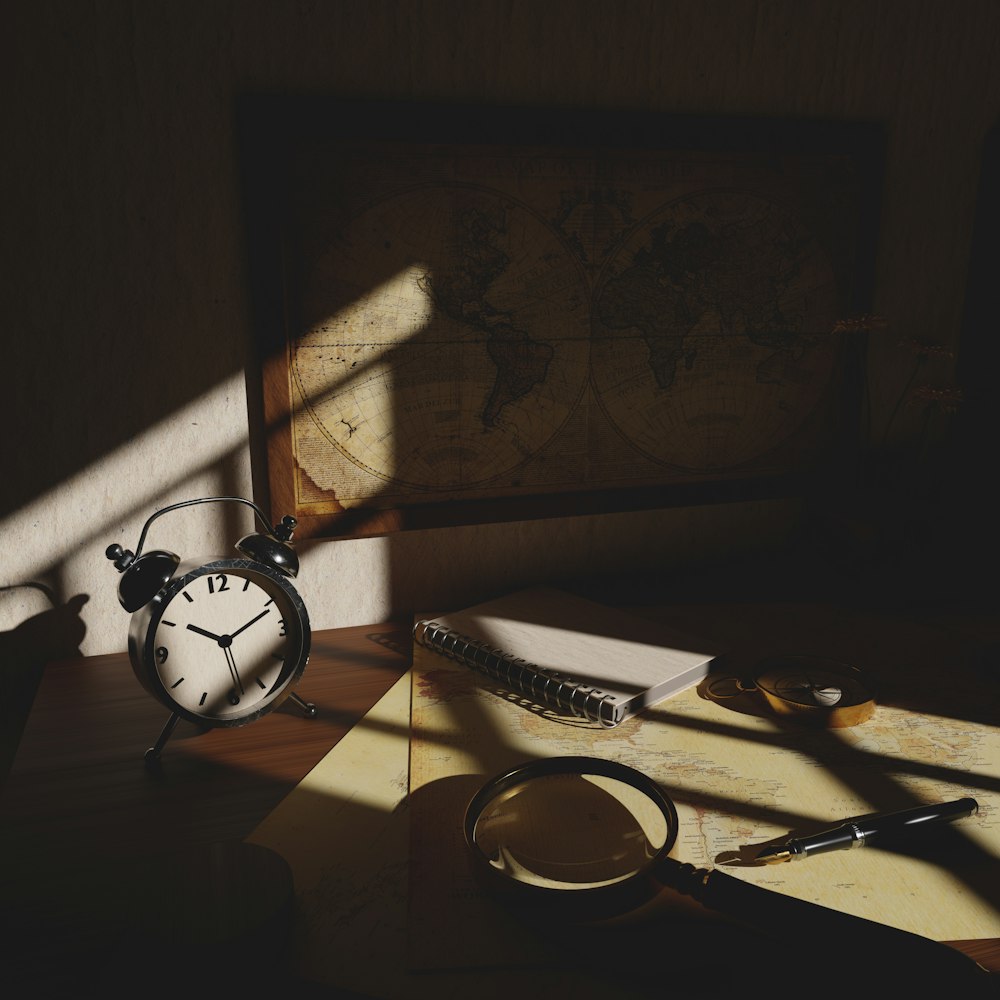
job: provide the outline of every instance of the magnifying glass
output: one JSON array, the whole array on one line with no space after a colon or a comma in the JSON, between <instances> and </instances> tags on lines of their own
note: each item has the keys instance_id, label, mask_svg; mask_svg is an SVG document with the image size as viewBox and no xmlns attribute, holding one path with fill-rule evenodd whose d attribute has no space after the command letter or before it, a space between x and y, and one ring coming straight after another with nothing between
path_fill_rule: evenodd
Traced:
<instances>
[{"instance_id":1,"label":"magnifying glass","mask_svg":"<svg viewBox=\"0 0 1000 1000\"><path fill-rule=\"evenodd\" d=\"M965 954L930 939L779 893L715 870L701 869L669 857L679 837L678 812L668 795L647 774L617 762L581 755L532 760L493 777L472 796L464 815L464 837L473 869L482 884L523 917L549 924L598 925L656 909L645 906L665 891L674 890L720 915L766 933L782 945L829 953L826 949L849 947L852 960L876 962L878 968L892 968L893 984L916 970L923 984L940 975L951 987L972 977L976 986L987 972Z\"/></svg>"},{"instance_id":2,"label":"magnifying glass","mask_svg":"<svg viewBox=\"0 0 1000 1000\"><path fill-rule=\"evenodd\" d=\"M477 875L509 904L526 904L534 914L558 910L561 916L579 923L620 916L650 900L662 887L656 876L677 839L678 819L674 805L657 784L645 774L627 766L597 758L567 756L539 759L501 774L482 787L469 803L464 820L465 839Z\"/></svg>"}]
</instances>

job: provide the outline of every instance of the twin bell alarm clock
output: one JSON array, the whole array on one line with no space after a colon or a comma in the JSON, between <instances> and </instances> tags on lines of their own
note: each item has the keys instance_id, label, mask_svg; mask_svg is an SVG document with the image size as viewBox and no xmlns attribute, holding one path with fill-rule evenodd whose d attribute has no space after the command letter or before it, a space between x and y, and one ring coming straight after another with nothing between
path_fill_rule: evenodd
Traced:
<instances>
[{"instance_id":1,"label":"twin bell alarm clock","mask_svg":"<svg viewBox=\"0 0 1000 1000\"><path fill-rule=\"evenodd\" d=\"M298 558L290 542L296 519L286 516L272 529L260 509L250 501L239 497L211 497L181 502L158 510L147 520L134 553L114 543L105 552L121 575L118 587L119 602L131 616L128 638L129 657L136 677L145 689L172 713L155 745L145 752L147 764L156 761L178 722L183 719L203 728L244 726L292 699L308 718L316 715L316 707L297 697L293 690L308 662L311 634L307 609L291 582L298 572ZM250 506L267 530L246 535L235 544L240 557L182 561L176 553L160 549L142 552L147 531L156 518L179 508L210 502L232 502Z\"/></svg>"}]
</instances>

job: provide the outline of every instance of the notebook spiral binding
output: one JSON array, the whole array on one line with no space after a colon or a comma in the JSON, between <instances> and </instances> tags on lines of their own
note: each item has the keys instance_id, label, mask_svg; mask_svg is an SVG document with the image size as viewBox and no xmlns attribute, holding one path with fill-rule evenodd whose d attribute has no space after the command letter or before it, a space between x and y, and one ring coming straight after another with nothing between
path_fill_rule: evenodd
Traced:
<instances>
[{"instance_id":1,"label":"notebook spiral binding","mask_svg":"<svg viewBox=\"0 0 1000 1000\"><path fill-rule=\"evenodd\" d=\"M482 641L469 638L434 621L424 620L414 624L413 635L417 642L496 680L509 689L524 695L536 703L595 722L606 728L612 728L618 724L614 709L614 697L591 686L580 683L519 657L515 657Z\"/></svg>"}]
</instances>

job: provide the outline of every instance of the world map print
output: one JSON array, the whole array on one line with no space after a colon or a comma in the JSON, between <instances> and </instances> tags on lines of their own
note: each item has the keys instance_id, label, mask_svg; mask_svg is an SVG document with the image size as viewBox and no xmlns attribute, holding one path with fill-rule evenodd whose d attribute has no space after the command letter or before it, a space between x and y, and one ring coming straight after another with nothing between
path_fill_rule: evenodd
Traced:
<instances>
[{"instance_id":1,"label":"world map print","mask_svg":"<svg viewBox=\"0 0 1000 1000\"><path fill-rule=\"evenodd\" d=\"M787 164L713 156L637 154L609 166L588 153L533 157L508 151L489 156L434 147L416 152L363 145L330 162L316 158L300 171L286 260L288 366L296 508L310 514L441 502L746 479L800 470L821 456L836 433L843 345L831 331L852 302L857 213L850 212L853 178L838 160Z\"/></svg>"}]
</instances>

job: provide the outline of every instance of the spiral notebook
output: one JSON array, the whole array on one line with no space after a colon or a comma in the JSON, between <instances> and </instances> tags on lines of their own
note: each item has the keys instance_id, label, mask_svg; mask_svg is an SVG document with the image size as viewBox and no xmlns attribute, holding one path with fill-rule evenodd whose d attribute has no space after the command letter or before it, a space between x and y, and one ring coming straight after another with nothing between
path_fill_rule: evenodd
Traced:
<instances>
[{"instance_id":1,"label":"spiral notebook","mask_svg":"<svg viewBox=\"0 0 1000 1000\"><path fill-rule=\"evenodd\" d=\"M416 620L413 631L414 640L487 676L506 689L551 712L611 728L644 709L702 681L719 651L642 617L556 589L532 587L437 618Z\"/></svg>"}]
</instances>

